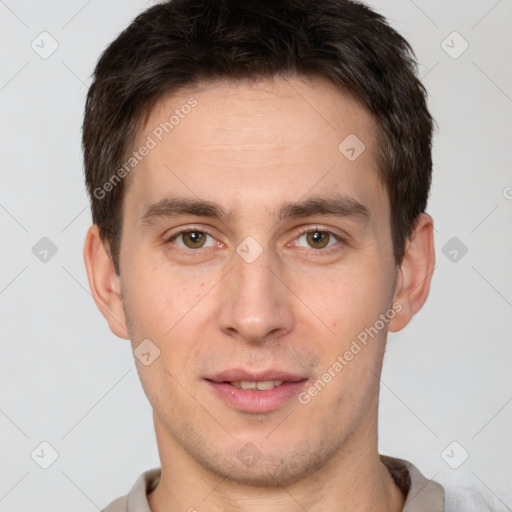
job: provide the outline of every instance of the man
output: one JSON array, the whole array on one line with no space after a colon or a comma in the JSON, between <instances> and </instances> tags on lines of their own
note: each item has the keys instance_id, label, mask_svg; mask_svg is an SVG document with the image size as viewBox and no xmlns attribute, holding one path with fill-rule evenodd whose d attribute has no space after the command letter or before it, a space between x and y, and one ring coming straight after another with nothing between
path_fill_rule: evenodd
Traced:
<instances>
[{"instance_id":1,"label":"man","mask_svg":"<svg viewBox=\"0 0 512 512\"><path fill-rule=\"evenodd\" d=\"M84 256L93 297L116 335L131 340L142 385L152 407L161 468L143 472L128 495L111 502L106 511L152 512L208 510L440 512L449 509L442 486L425 478L411 463L377 453L379 381L387 334L404 328L427 299L434 263L433 220L425 211L430 187L432 120L427 108L425 91L416 77L412 49L380 16L361 4L344 0L209 0L172 0L146 10L110 45L99 60L87 100L83 131L85 170L94 223L87 234Z\"/></svg>"}]
</instances>

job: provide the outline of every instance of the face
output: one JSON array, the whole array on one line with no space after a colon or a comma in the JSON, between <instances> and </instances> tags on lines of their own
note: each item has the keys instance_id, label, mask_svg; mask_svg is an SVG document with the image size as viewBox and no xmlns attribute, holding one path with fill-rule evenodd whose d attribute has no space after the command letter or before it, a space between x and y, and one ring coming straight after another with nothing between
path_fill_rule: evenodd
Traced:
<instances>
[{"instance_id":1,"label":"face","mask_svg":"<svg viewBox=\"0 0 512 512\"><path fill-rule=\"evenodd\" d=\"M134 349L145 339L148 366L136 359L142 385L153 408L159 451L235 480L266 485L291 483L349 452L356 453L375 445L378 384L388 326L392 318L397 269L393 261L388 198L376 168L375 125L370 116L357 102L320 79L277 78L252 84L225 82L184 91L161 101L154 109L135 146L156 142L133 172L125 192L120 260L120 286L125 318ZM165 125L177 109L177 118Z\"/></svg>"}]
</instances>

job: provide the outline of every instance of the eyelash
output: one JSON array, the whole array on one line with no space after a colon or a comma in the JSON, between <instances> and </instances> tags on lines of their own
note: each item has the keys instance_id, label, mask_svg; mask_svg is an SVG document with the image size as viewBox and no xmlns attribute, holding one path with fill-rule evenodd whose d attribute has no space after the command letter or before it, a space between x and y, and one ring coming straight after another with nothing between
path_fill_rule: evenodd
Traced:
<instances>
[{"instance_id":1,"label":"eyelash","mask_svg":"<svg viewBox=\"0 0 512 512\"><path fill-rule=\"evenodd\" d=\"M173 234L165 239L165 244L170 244L181 235L192 232L197 232L211 236L212 238L216 238L211 232L203 228L200 229L192 226ZM305 234L313 232L318 232L325 233L335 238L339 242L344 243L346 239L329 230L316 226L312 228L309 227L301 229L298 234L295 240ZM333 246L329 247L326 249L317 249L311 248L310 250L317 254L315 256L329 255L341 250L338 243ZM201 255L200 249L184 249L180 247L175 247L173 251L195 257ZM211 249L214 247L208 247L205 249Z\"/></svg>"}]
</instances>

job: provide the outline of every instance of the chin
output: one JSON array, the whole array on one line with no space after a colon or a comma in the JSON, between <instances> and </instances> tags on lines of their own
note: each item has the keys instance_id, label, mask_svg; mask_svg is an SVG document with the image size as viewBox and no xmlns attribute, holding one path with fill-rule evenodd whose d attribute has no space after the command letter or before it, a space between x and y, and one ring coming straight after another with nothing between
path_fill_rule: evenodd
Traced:
<instances>
[{"instance_id":1,"label":"chin","mask_svg":"<svg viewBox=\"0 0 512 512\"><path fill-rule=\"evenodd\" d=\"M234 449L226 448L225 452L221 454L219 452L197 453L193 454L194 458L204 467L213 473L221 477L245 486L276 488L293 484L309 476L322 467L335 453L335 446L320 446L316 447L302 443L291 443L289 448L279 443L269 448L267 453L263 453L252 442L248 441L240 448L238 444ZM265 439L261 440L261 446L265 445Z\"/></svg>"}]
</instances>

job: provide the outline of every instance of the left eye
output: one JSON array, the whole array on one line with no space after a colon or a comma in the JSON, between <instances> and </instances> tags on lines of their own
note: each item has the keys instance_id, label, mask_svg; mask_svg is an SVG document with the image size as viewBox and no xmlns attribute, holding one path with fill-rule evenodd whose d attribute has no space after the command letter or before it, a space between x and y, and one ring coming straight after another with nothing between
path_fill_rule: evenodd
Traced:
<instances>
[{"instance_id":1,"label":"left eye","mask_svg":"<svg viewBox=\"0 0 512 512\"><path fill-rule=\"evenodd\" d=\"M311 230L303 233L296 240L304 239L309 247L316 249L323 249L329 247L333 245L341 239L329 231L317 230Z\"/></svg>"}]
</instances>

